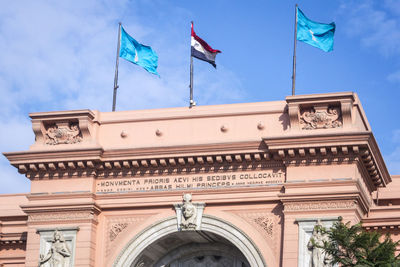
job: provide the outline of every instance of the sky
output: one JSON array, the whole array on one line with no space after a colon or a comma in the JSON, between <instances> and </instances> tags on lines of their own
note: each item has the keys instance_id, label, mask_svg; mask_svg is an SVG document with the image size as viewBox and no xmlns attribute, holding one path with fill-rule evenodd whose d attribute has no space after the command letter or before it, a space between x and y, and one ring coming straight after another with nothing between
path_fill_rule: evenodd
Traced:
<instances>
[{"instance_id":1,"label":"sky","mask_svg":"<svg viewBox=\"0 0 400 267\"><path fill-rule=\"evenodd\" d=\"M282 1L262 0L258 1L206 0L202 1L168 0L77 0L64 1L28 0L0 0L0 152L26 151L35 142L28 113L33 112L79 109L91 109L111 112L118 30L118 22L122 22L126 31L139 42L151 46L159 56L158 77L133 64L121 59L119 67L119 86L116 111L189 106L190 33L190 21L194 21L194 28L197 34L214 48L222 51L217 57L215 70L210 64L198 60L194 61L194 99L198 105L206 105L283 100L291 93L291 84L295 11L295 1L288 0ZM327 53L301 42L297 43L297 65L296 94L308 94L353 91L358 94L390 174L400 174L400 59L400 0L358 1L348 0L338 1L298 0L299 8L312 20L326 23L335 22L334 51ZM29 180L22 175L1 154L0 159L0 193L22 193L31 191Z\"/></svg>"}]
</instances>

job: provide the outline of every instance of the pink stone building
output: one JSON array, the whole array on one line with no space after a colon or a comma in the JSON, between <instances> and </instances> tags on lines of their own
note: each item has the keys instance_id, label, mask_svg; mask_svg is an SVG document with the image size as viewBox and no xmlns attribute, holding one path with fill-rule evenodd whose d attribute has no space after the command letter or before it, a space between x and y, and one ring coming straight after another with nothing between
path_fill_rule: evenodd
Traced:
<instances>
[{"instance_id":1,"label":"pink stone building","mask_svg":"<svg viewBox=\"0 0 400 267\"><path fill-rule=\"evenodd\" d=\"M307 244L317 221L328 227L341 216L352 223L363 221L364 227L390 233L397 241L400 225L400 176L391 176L388 172L358 97L354 92L328 94L289 96L283 101L134 111L104 112L85 110L34 113L30 114L36 141L25 151L3 153L17 170L31 180L31 190L28 194L0 195L0 266L141 266L234 266L263 266L276 267L309 266L311 252Z\"/></svg>"}]
</instances>

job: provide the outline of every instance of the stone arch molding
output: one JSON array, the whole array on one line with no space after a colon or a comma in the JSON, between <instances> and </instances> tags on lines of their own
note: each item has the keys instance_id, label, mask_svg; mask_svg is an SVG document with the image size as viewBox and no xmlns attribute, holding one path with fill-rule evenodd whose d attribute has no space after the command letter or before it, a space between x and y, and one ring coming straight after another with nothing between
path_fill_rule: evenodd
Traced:
<instances>
[{"instance_id":1,"label":"stone arch molding","mask_svg":"<svg viewBox=\"0 0 400 267\"><path fill-rule=\"evenodd\" d=\"M222 236L229 241L241 251L249 263L253 267L267 267L267 266L260 252L251 239L238 228L228 222L216 217L208 215L203 215L201 226L201 230L210 232ZM137 235L127 244L114 262L113 267L123 267L130 266L145 248L160 238L172 233L177 232L177 226L176 217L171 217L150 226L145 229Z\"/></svg>"}]
</instances>

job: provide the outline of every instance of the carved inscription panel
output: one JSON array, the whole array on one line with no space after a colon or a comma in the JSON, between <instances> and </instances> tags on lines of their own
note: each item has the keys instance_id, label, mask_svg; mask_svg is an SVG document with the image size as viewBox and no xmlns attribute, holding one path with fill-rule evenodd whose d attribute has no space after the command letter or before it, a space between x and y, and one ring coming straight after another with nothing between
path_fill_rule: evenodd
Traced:
<instances>
[{"instance_id":1,"label":"carved inscription panel","mask_svg":"<svg viewBox=\"0 0 400 267\"><path fill-rule=\"evenodd\" d=\"M164 190L177 190L200 189L230 188L260 186L267 186L284 183L285 177L285 173L283 169L279 168L272 168L258 171L215 173L212 174L208 173L201 173L193 175L182 175L160 176L142 177L120 178L107 178L99 179L96 184L96 193L119 192L146 191Z\"/></svg>"}]
</instances>

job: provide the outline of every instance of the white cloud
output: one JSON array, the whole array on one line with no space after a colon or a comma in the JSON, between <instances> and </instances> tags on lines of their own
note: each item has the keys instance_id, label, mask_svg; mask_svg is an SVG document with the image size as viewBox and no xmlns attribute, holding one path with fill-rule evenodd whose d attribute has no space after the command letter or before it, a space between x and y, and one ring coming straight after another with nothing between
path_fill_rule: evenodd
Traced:
<instances>
[{"instance_id":1,"label":"white cloud","mask_svg":"<svg viewBox=\"0 0 400 267\"><path fill-rule=\"evenodd\" d=\"M393 142L399 143L400 145L400 129L396 129L398 130L393 131L393 139L392 137Z\"/></svg>"},{"instance_id":2,"label":"white cloud","mask_svg":"<svg viewBox=\"0 0 400 267\"><path fill-rule=\"evenodd\" d=\"M396 175L400 174L400 129L399 129L392 131L392 136L391 141L393 144L393 148L390 154L384 156L385 160L386 163L390 174L395 175Z\"/></svg>"},{"instance_id":3,"label":"white cloud","mask_svg":"<svg viewBox=\"0 0 400 267\"><path fill-rule=\"evenodd\" d=\"M387 76L387 80L394 83L400 83L400 70L396 71L392 73Z\"/></svg>"},{"instance_id":4,"label":"white cloud","mask_svg":"<svg viewBox=\"0 0 400 267\"><path fill-rule=\"evenodd\" d=\"M7 130L1 133L0 152L27 150L33 142L33 136L28 116L28 112L90 108L105 111L111 111L117 32L117 23L122 20L126 30L141 42L152 46L159 55L159 71L161 78L149 74L141 68L128 62L121 60L117 104L117 110L187 106L189 91L189 47L188 32L191 13L181 8L170 6L165 11L163 2L117 0L57 1L36 0L12 1L0 0L0 50L2 54L0 58L0 127ZM209 65L200 65L196 61L195 78L195 96L200 104L212 104L236 101L244 94L240 80L228 69L221 65L216 71ZM16 169L10 167L3 156L0 162L0 192L18 192L20 184ZM150 17L141 15L140 10L152 10L152 20L160 23L144 23ZM13 171L16 176L11 178Z\"/></svg>"},{"instance_id":5,"label":"white cloud","mask_svg":"<svg viewBox=\"0 0 400 267\"><path fill-rule=\"evenodd\" d=\"M2 151L15 151L26 150L34 141L34 134L33 134L30 121L26 118L20 117L16 117L6 118L0 118L0 133L1 147ZM30 183L29 180L17 172L17 169L10 165L8 161L4 156L0 156L0 168L1 172L0 177L0 193L22 193L29 192Z\"/></svg>"},{"instance_id":6,"label":"white cloud","mask_svg":"<svg viewBox=\"0 0 400 267\"><path fill-rule=\"evenodd\" d=\"M28 193L30 190L30 182L28 178L27 178L23 175L18 173L15 168L11 166L8 162L1 160L0 163L1 174L0 177L0 194L17 193Z\"/></svg>"},{"instance_id":7,"label":"white cloud","mask_svg":"<svg viewBox=\"0 0 400 267\"><path fill-rule=\"evenodd\" d=\"M399 1L394 1L390 0L384 1L374 1L370 0L364 1L356 0L358 1L347 1L343 4L341 6L340 14L346 18L347 24L343 26L349 36L355 38L360 38L361 44L370 48L376 48L383 55L387 56L400 54L400 18L398 15L400 11Z\"/></svg>"},{"instance_id":8,"label":"white cloud","mask_svg":"<svg viewBox=\"0 0 400 267\"><path fill-rule=\"evenodd\" d=\"M398 144L397 148L396 146L392 153L384 157L390 174L393 175L399 175L400 173L400 145Z\"/></svg>"}]
</instances>

